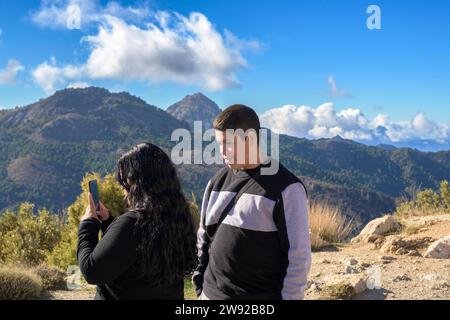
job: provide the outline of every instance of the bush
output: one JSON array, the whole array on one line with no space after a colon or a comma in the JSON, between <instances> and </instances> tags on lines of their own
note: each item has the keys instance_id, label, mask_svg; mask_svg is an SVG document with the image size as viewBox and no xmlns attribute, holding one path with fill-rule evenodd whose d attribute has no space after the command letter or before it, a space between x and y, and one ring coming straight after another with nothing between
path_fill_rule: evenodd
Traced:
<instances>
[{"instance_id":1,"label":"bush","mask_svg":"<svg viewBox=\"0 0 450 320\"><path fill-rule=\"evenodd\" d=\"M43 289L48 290L67 290L66 273L63 271L57 268L44 265L39 265L34 271L41 279Z\"/></svg>"},{"instance_id":2,"label":"bush","mask_svg":"<svg viewBox=\"0 0 450 320\"><path fill-rule=\"evenodd\" d=\"M55 266L66 271L69 266L78 264L76 255L77 245L77 227L70 225L65 225L62 232L61 241L56 245L52 251L47 254L47 263L52 266Z\"/></svg>"},{"instance_id":3,"label":"bush","mask_svg":"<svg viewBox=\"0 0 450 320\"><path fill-rule=\"evenodd\" d=\"M430 209L435 209L439 208L440 204L440 196L436 192L431 189L426 189L424 190L419 192L417 195L416 203L419 208Z\"/></svg>"},{"instance_id":4,"label":"bush","mask_svg":"<svg viewBox=\"0 0 450 320\"><path fill-rule=\"evenodd\" d=\"M448 181L445 180L440 183L440 194L443 207L450 213L450 185Z\"/></svg>"},{"instance_id":5,"label":"bush","mask_svg":"<svg viewBox=\"0 0 450 320\"><path fill-rule=\"evenodd\" d=\"M7 211L4 215L0 217L0 260L4 263L23 264L29 266L34 266L39 264L45 262L47 253L51 251L61 241L61 224L58 217L50 213L44 209L39 210L37 215L33 215L34 205L29 203L24 203L19 206L18 212Z\"/></svg>"},{"instance_id":6,"label":"bush","mask_svg":"<svg viewBox=\"0 0 450 320\"><path fill-rule=\"evenodd\" d=\"M330 205L319 203L314 203L310 206L309 215L309 220L311 233L316 234L319 238L328 242L341 242L347 240L354 228L352 221L347 220L342 213L339 208L328 206ZM314 243L311 244L314 248Z\"/></svg>"},{"instance_id":7,"label":"bush","mask_svg":"<svg viewBox=\"0 0 450 320\"><path fill-rule=\"evenodd\" d=\"M0 299L5 300L17 300L36 299L40 298L43 291L42 283L40 278L35 274L29 270L20 268L2 267L0 269Z\"/></svg>"},{"instance_id":8,"label":"bush","mask_svg":"<svg viewBox=\"0 0 450 320\"><path fill-rule=\"evenodd\" d=\"M397 206L395 214L400 218L412 216L416 216L433 215L450 213L450 187L448 181L445 180L440 183L440 187L439 194L431 189L426 189L419 192L417 194L410 202L406 200L402 202Z\"/></svg>"}]
</instances>

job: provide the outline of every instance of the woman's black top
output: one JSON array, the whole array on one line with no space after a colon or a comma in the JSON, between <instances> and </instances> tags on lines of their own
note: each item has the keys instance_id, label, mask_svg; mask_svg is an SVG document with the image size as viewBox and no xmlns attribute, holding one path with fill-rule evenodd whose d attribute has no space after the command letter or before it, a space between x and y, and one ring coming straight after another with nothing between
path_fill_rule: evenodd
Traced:
<instances>
[{"instance_id":1,"label":"woman's black top","mask_svg":"<svg viewBox=\"0 0 450 320\"><path fill-rule=\"evenodd\" d=\"M140 255L138 251L138 240L135 234L136 223L140 214L139 212L130 211L115 219L111 217L103 223L93 217L83 221L79 224L77 254L78 264L83 275L88 283L97 285L97 291L95 299L108 300L120 300L124 299L139 300L145 299L156 300L182 300L184 296L184 280L180 279L171 285L158 285L157 280L161 270L158 270L159 263L154 264L154 270L147 270L144 275L142 271ZM99 230L104 234L99 242ZM154 248L159 251L164 248Z\"/></svg>"}]
</instances>

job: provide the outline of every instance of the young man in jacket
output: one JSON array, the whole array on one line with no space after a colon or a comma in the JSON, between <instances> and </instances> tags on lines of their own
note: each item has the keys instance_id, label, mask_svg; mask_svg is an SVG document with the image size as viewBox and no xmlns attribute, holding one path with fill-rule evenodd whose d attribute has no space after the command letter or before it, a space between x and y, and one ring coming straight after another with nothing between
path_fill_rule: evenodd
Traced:
<instances>
[{"instance_id":1,"label":"young man in jacket","mask_svg":"<svg viewBox=\"0 0 450 320\"><path fill-rule=\"evenodd\" d=\"M276 159L263 158L259 139L260 123L257 114L251 108L241 105L233 105L222 112L214 121L215 136L226 166L221 170L208 182L202 202L200 226L198 232L198 250L199 264L193 278L197 295L200 299L221 300L246 299L250 300L271 299L296 300L303 299L311 262L311 251L308 215L308 197L306 189L301 180L279 163L276 162L277 172L273 174L265 174L265 170L274 166Z\"/></svg>"}]
</instances>

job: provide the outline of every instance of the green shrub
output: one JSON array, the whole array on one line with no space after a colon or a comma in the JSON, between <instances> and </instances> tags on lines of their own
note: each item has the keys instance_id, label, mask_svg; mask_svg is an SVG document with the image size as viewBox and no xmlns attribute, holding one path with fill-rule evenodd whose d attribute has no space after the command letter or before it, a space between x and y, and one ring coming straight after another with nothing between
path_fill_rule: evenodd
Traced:
<instances>
[{"instance_id":1,"label":"green shrub","mask_svg":"<svg viewBox=\"0 0 450 320\"><path fill-rule=\"evenodd\" d=\"M410 216L419 216L441 214L450 213L450 187L448 181L445 180L440 183L440 189L438 193L431 189L426 189L421 191L417 193L415 199L408 201L403 201L397 206L395 214L399 217L402 218Z\"/></svg>"},{"instance_id":2,"label":"green shrub","mask_svg":"<svg viewBox=\"0 0 450 320\"><path fill-rule=\"evenodd\" d=\"M30 266L38 265L45 262L47 253L51 251L61 241L61 224L58 217L50 213L44 209L39 210L37 215L33 215L34 205L29 203L24 203L19 206L18 212L7 211L0 219L0 262L12 264L22 264Z\"/></svg>"},{"instance_id":3,"label":"green shrub","mask_svg":"<svg viewBox=\"0 0 450 320\"><path fill-rule=\"evenodd\" d=\"M41 279L35 274L29 270L20 268L2 267L0 269L0 300L18 300L37 299L41 297L43 290Z\"/></svg>"},{"instance_id":4,"label":"green shrub","mask_svg":"<svg viewBox=\"0 0 450 320\"><path fill-rule=\"evenodd\" d=\"M426 209L432 209L439 208L440 204L440 195L431 189L426 189L422 191L420 191L417 195L417 197L416 202L418 207Z\"/></svg>"},{"instance_id":5,"label":"green shrub","mask_svg":"<svg viewBox=\"0 0 450 320\"><path fill-rule=\"evenodd\" d=\"M447 211L450 212L450 185L448 181L445 180L440 183L440 194L442 202L442 204Z\"/></svg>"},{"instance_id":6,"label":"green shrub","mask_svg":"<svg viewBox=\"0 0 450 320\"><path fill-rule=\"evenodd\" d=\"M63 271L57 268L44 265L39 265L41 266L36 267L34 271L41 279L43 289L48 290L67 290L66 273Z\"/></svg>"}]
</instances>

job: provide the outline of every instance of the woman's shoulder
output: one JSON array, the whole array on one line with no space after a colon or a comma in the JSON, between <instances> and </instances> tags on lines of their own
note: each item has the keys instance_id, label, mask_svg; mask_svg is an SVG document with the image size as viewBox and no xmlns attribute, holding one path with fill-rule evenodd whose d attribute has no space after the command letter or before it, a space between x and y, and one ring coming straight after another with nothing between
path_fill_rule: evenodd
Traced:
<instances>
[{"instance_id":1,"label":"woman's shoulder","mask_svg":"<svg viewBox=\"0 0 450 320\"><path fill-rule=\"evenodd\" d=\"M114 220L114 224L117 225L119 225L123 227L129 227L129 228L133 227L138 220L139 218L140 213L136 211L128 211L123 214L119 216Z\"/></svg>"}]
</instances>

